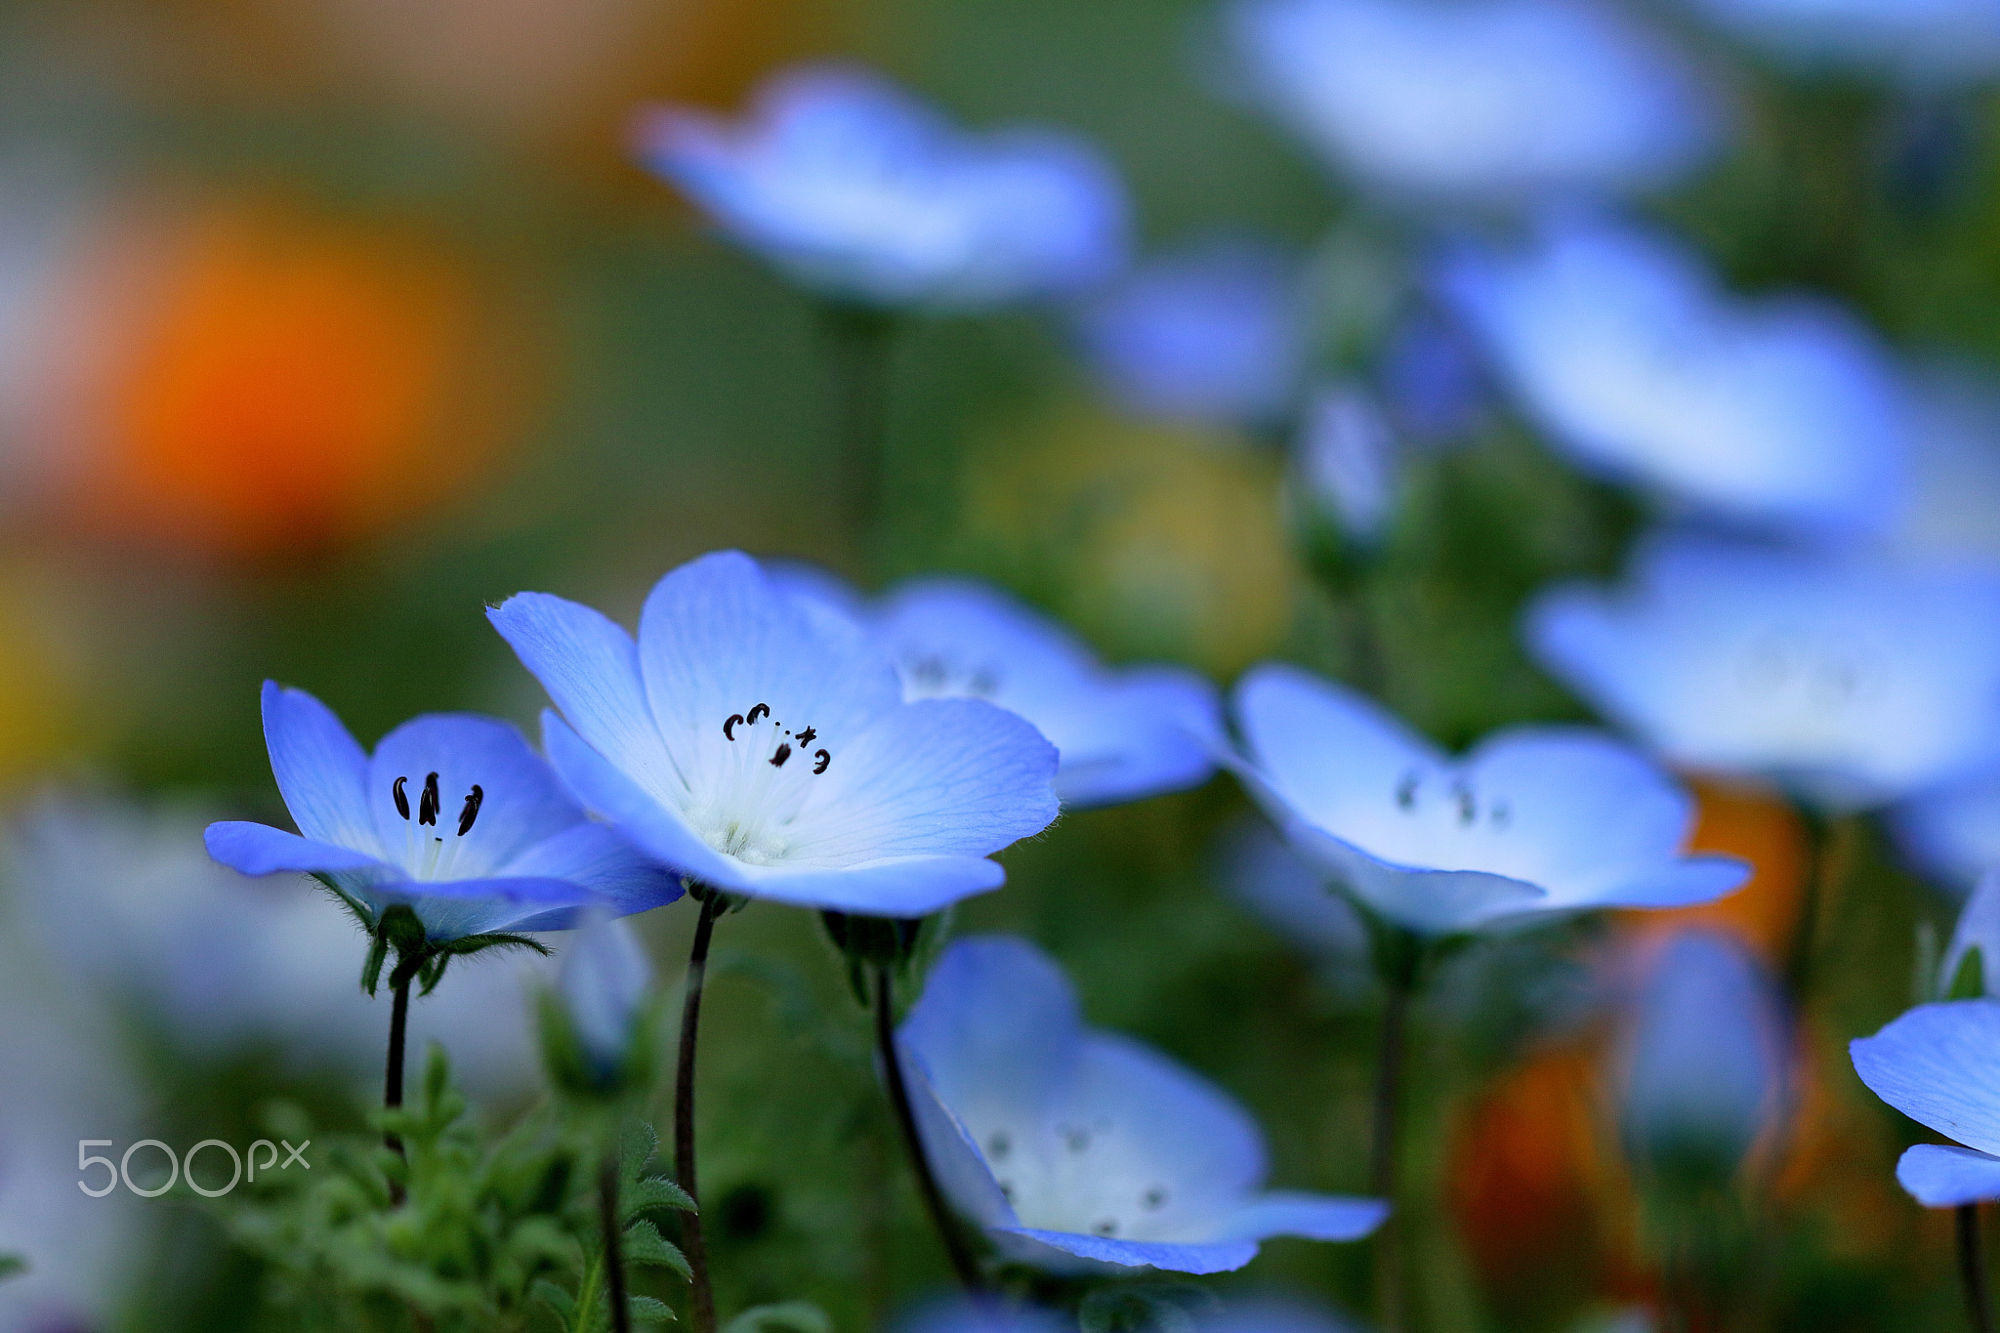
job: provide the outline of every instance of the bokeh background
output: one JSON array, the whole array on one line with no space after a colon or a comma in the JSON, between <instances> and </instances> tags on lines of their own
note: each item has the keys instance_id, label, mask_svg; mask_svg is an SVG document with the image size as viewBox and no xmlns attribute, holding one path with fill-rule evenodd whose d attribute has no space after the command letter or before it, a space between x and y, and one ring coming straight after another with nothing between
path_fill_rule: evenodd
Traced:
<instances>
[{"instance_id":1,"label":"bokeh background","mask_svg":"<svg viewBox=\"0 0 2000 1333\"><path fill-rule=\"evenodd\" d=\"M416 711L477 708L531 723L541 699L481 613L520 588L557 590L629 619L661 571L720 545L821 562L871 585L927 569L981 575L1068 621L1109 659L1180 661L1220 681L1275 656L1364 683L1454 746L1508 721L1588 716L1518 645L1520 607L1551 578L1615 571L1644 506L1558 460L1443 329L1449 443L1401 457L1362 596L1275 432L1137 411L1090 371L1061 308L909 320L893 346L882 530L851 527L819 309L725 243L626 151L634 107L665 100L733 110L764 74L807 56L864 60L976 126L1025 119L1094 139L1128 182L1141 251L1219 232L1265 236L1300 257L1327 353L1390 342L1426 217L1327 168L1234 95L1207 0L49 0L0 11L0 796L8 814L0 924L0 1244L33 1264L0 1288L0 1327L177 1330L277 1327L259 1271L187 1200L83 1197L71 1155L76 1138L249 1141L273 1098L300 1102L328 1126L364 1124L386 1013L357 994L360 938L305 882L248 882L207 864L199 830L213 816L282 818L263 752L255 697L266 676L313 690L369 739ZM1128 808L1076 814L1007 856L1009 887L962 909L957 925L1030 934L1068 965L1094 1022L1139 1034L1227 1086L1262 1118L1282 1183L1351 1193L1361 1188L1375 997L1355 930L1299 916L1246 801L1221 781ZM1412 1104L1422 1327L1579 1329L1646 1305L1672 1280L1619 1141L1619 1012L1652 919L1596 921L1463 956L1422 1011ZM1924 82L1773 60L1676 7L1643 16L1725 92L1730 130L1710 163L1632 207L1676 232L1740 292L1811 286L1867 319L1913 376L1943 359L1971 403L1972 457L1999 469L2000 279L2000 103L1976 81ZM846 1329L869 1328L944 1276L887 1138L860 1013L811 914L755 908L719 944L705 1054L705 1183L724 1308L804 1296ZM1817 1005L1790 1042L1791 1101L1742 1170L1727 1248L1743 1265L1741 1327L1930 1328L1956 1318L1947 1222L1894 1189L1893 1158L1917 1133L1859 1087L1843 1046L1905 1008L1952 895L1907 872L1867 822L1853 827ZM1755 881L1704 918L1776 967L1791 939L1807 862L1805 823L1772 791L1704 783L1698 844L1752 858ZM479 960L416 1009L496 1124L541 1095L528 1011L536 967ZM1366 1250L1279 1242L1230 1286L1366 1309ZM1989 541L2000 490L1958 483L1949 519ZM690 921L672 908L641 923L670 985ZM1356 615L1380 641L1357 655Z\"/></svg>"}]
</instances>

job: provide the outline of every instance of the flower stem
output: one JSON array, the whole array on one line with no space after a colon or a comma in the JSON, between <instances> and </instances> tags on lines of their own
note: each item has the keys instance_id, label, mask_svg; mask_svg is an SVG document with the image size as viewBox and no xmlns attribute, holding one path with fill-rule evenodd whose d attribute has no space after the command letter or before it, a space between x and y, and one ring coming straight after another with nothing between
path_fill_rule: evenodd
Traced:
<instances>
[{"instance_id":1,"label":"flower stem","mask_svg":"<svg viewBox=\"0 0 2000 1333\"><path fill-rule=\"evenodd\" d=\"M1399 1227L1400 1212L1396 1204L1400 1116L1408 1014L1414 991L1414 980L1399 969L1385 972L1385 995L1374 1093L1369 1186L1372 1195L1389 1203L1391 1209L1376 1238L1375 1269L1379 1327L1386 1333L1397 1333L1402 1319L1402 1280Z\"/></svg>"},{"instance_id":2,"label":"flower stem","mask_svg":"<svg viewBox=\"0 0 2000 1333\"><path fill-rule=\"evenodd\" d=\"M403 1104L407 1023L411 988L415 979L415 969L405 970L400 963L392 980L392 1007L386 1059L383 1103L386 1111L399 1111ZM392 1129L384 1129L384 1146L407 1163L407 1153L401 1136ZM399 1207L405 1200L405 1188L399 1180L392 1180L390 1186L391 1202Z\"/></svg>"},{"instance_id":3,"label":"flower stem","mask_svg":"<svg viewBox=\"0 0 2000 1333\"><path fill-rule=\"evenodd\" d=\"M695 1066L703 985L715 920L723 905L723 897L713 890L695 889L700 907L687 968L676 1074L674 1110L675 1161L677 1184L697 1206L683 1216L682 1247L691 1271L690 1322L695 1333L715 1333L716 1315L698 1195L695 1142Z\"/></svg>"},{"instance_id":4,"label":"flower stem","mask_svg":"<svg viewBox=\"0 0 2000 1333\"><path fill-rule=\"evenodd\" d=\"M631 1325L622 1250L622 1227L619 1208L619 1163L615 1146L606 1151L600 1165L598 1181L599 1214L604 1246L604 1267L613 1333L630 1333Z\"/></svg>"},{"instance_id":5,"label":"flower stem","mask_svg":"<svg viewBox=\"0 0 2000 1333\"><path fill-rule=\"evenodd\" d=\"M895 1040L892 967L880 962L875 966L874 1011L877 1043L890 1103L927 1211L939 1235L951 1267L961 1287L969 1294L984 1295L989 1288L955 1221L926 1156L912 1108Z\"/></svg>"},{"instance_id":6,"label":"flower stem","mask_svg":"<svg viewBox=\"0 0 2000 1333\"><path fill-rule=\"evenodd\" d=\"M1959 1265L1970 1325L1975 1333L1994 1333L1988 1293L1979 1218L1978 1204L1964 1204L1956 1208L1956 1231Z\"/></svg>"},{"instance_id":7,"label":"flower stem","mask_svg":"<svg viewBox=\"0 0 2000 1333\"><path fill-rule=\"evenodd\" d=\"M1795 1003L1802 1006L1812 983L1818 953L1823 944L1823 918L1827 915L1830 902L1852 863L1860 830L1858 820L1850 816L1828 821L1813 816L1808 823L1809 850L1804 875L1800 913L1785 971L1786 986Z\"/></svg>"},{"instance_id":8,"label":"flower stem","mask_svg":"<svg viewBox=\"0 0 2000 1333\"><path fill-rule=\"evenodd\" d=\"M840 305L828 307L825 317L835 441L844 472L850 518L865 541L880 542L885 475L884 458L888 414L890 354L894 324L892 315L864 307Z\"/></svg>"}]
</instances>

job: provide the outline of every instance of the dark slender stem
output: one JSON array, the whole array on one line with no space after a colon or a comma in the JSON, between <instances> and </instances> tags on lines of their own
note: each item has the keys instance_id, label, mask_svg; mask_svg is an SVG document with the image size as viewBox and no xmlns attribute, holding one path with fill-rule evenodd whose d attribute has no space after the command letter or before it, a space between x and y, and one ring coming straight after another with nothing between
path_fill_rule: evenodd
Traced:
<instances>
[{"instance_id":1,"label":"dark slender stem","mask_svg":"<svg viewBox=\"0 0 2000 1333\"><path fill-rule=\"evenodd\" d=\"M1809 816L1807 833L1809 845L1799 917L1785 971L1787 990L1801 1009L1812 984L1817 955L1823 944L1824 918L1851 858L1858 827L1853 816L1832 820Z\"/></svg>"},{"instance_id":2,"label":"dark slender stem","mask_svg":"<svg viewBox=\"0 0 2000 1333\"><path fill-rule=\"evenodd\" d=\"M970 1294L983 1295L989 1289L976 1261L967 1246L934 1175L922 1144L897 1049L895 1035L892 968L885 963L875 966L875 1024L877 1043L889 1099L922 1197L959 1284Z\"/></svg>"},{"instance_id":3,"label":"dark slender stem","mask_svg":"<svg viewBox=\"0 0 2000 1333\"><path fill-rule=\"evenodd\" d=\"M836 443L844 472L851 519L864 540L877 541L882 517L893 317L881 311L838 305L827 310L825 318L833 397L832 413Z\"/></svg>"},{"instance_id":4,"label":"dark slender stem","mask_svg":"<svg viewBox=\"0 0 2000 1333\"><path fill-rule=\"evenodd\" d=\"M630 1311L622 1251L622 1222L619 1206L619 1166L616 1148L605 1153L600 1165L598 1181L599 1216L604 1248L603 1258L613 1333L631 1333Z\"/></svg>"},{"instance_id":5,"label":"dark slender stem","mask_svg":"<svg viewBox=\"0 0 2000 1333\"><path fill-rule=\"evenodd\" d=\"M1375 1264L1379 1325L1384 1333L1395 1333L1401 1326L1402 1303L1397 1166L1407 1022L1414 986L1406 976L1389 975L1386 984L1373 1103L1370 1180L1371 1194L1389 1203L1391 1211L1376 1237Z\"/></svg>"},{"instance_id":6,"label":"dark slender stem","mask_svg":"<svg viewBox=\"0 0 2000 1333\"><path fill-rule=\"evenodd\" d=\"M675 1083L674 1134L677 1184L698 1206L683 1216L682 1247L691 1271L690 1323L695 1333L715 1333L716 1315L698 1195L695 1137L695 1078L697 1043L703 986L715 920L722 908L723 898L712 890L699 890L700 911L695 929L685 981L684 998Z\"/></svg>"},{"instance_id":7,"label":"dark slender stem","mask_svg":"<svg viewBox=\"0 0 2000 1333\"><path fill-rule=\"evenodd\" d=\"M392 1007L385 1070L383 1105L386 1111L398 1111L403 1105L407 1023L411 988L415 980L414 969L406 974L400 963L392 980ZM384 1131L384 1146L407 1162L407 1153L401 1136L391 1128ZM392 1202L399 1206L405 1201L405 1190L401 1182L392 1180L390 1187Z\"/></svg>"},{"instance_id":8,"label":"dark slender stem","mask_svg":"<svg viewBox=\"0 0 2000 1333\"><path fill-rule=\"evenodd\" d=\"M1956 1209L1956 1230L1958 1257L1970 1325L1975 1333L1993 1333L1993 1329L1979 1219L1978 1204L1963 1204Z\"/></svg>"}]
</instances>

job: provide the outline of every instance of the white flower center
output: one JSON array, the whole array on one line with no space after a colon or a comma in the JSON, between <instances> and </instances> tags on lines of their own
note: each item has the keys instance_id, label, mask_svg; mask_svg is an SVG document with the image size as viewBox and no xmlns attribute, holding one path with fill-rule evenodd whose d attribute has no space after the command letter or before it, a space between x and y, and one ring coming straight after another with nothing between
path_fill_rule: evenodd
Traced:
<instances>
[{"instance_id":1,"label":"white flower center","mask_svg":"<svg viewBox=\"0 0 2000 1333\"><path fill-rule=\"evenodd\" d=\"M833 758L814 725L792 726L774 715L769 705L761 702L721 720L720 733L724 743L715 770L687 813L691 823L711 846L737 859L756 864L774 864L792 859L798 841L792 830L813 789L812 783L828 771Z\"/></svg>"},{"instance_id":2,"label":"white flower center","mask_svg":"<svg viewBox=\"0 0 2000 1333\"><path fill-rule=\"evenodd\" d=\"M476 823L485 798L483 786L472 783L455 821L440 825L442 811L438 772L430 772L425 778L413 812L406 776L399 776L392 785L391 796L398 814L405 821L406 831L402 853L402 866L414 880L436 882L454 879L461 852Z\"/></svg>"},{"instance_id":3,"label":"white flower center","mask_svg":"<svg viewBox=\"0 0 2000 1333\"><path fill-rule=\"evenodd\" d=\"M915 652L904 655L899 664L906 700L970 697L990 700L998 694L1003 678L998 666L955 661L940 652Z\"/></svg>"},{"instance_id":4,"label":"white flower center","mask_svg":"<svg viewBox=\"0 0 2000 1333\"><path fill-rule=\"evenodd\" d=\"M1020 1126L992 1128L977 1140L993 1176L1024 1227L1136 1241L1169 1241L1186 1238L1186 1220L1174 1209L1175 1195L1161 1174L1149 1171L1132 1144L1108 1119L1091 1121L1063 1121L1026 1130Z\"/></svg>"}]
</instances>

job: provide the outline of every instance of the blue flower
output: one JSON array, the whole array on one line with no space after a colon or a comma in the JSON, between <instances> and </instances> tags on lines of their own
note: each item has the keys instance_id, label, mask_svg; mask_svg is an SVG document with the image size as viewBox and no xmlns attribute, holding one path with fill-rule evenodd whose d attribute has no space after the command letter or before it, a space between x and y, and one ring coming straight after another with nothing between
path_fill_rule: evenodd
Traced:
<instances>
[{"instance_id":1,"label":"blue flower","mask_svg":"<svg viewBox=\"0 0 2000 1333\"><path fill-rule=\"evenodd\" d=\"M274 777L300 832L295 834L252 822L215 822L205 840L213 858L247 875L306 872L329 884L370 925L391 905L408 904L433 942L489 933L566 928L585 905L632 913L670 902L681 894L675 878L649 862L609 828L590 821L513 727L491 718L449 714L419 716L388 734L368 756L332 712L308 694L266 682L262 698L265 731Z\"/></svg>"},{"instance_id":2,"label":"blue flower","mask_svg":"<svg viewBox=\"0 0 2000 1333\"><path fill-rule=\"evenodd\" d=\"M1667 536L1642 547L1627 587L1614 591L1573 584L1548 591L1532 605L1526 623L1527 642L1544 665L1587 700L1679 767L1726 775L1768 777L1821 806L1844 810L1874 806L1976 771L2000 755L2000 580L1987 573L1933 565L1777 551L1698 537Z\"/></svg>"},{"instance_id":3,"label":"blue flower","mask_svg":"<svg viewBox=\"0 0 2000 1333\"><path fill-rule=\"evenodd\" d=\"M1905 1115L1967 1146L1917 1145L1906 1150L1896 1167L1899 1183L1926 1207L1948 1207L2000 1198L2000 1001L1978 999L1919 1006L1894 1020L1873 1037L1854 1039L1849 1048L1857 1074L1878 1097Z\"/></svg>"},{"instance_id":4,"label":"blue flower","mask_svg":"<svg viewBox=\"0 0 2000 1333\"><path fill-rule=\"evenodd\" d=\"M1520 405L1556 446L1582 467L1736 522L1812 532L1846 532L1885 524L1900 496L1905 433L1900 390L1886 351L1855 318L1824 300L1797 295L1746 302L1729 296L1693 256L1661 237L1573 217L1544 224L1532 245L1516 253L1468 246L1446 259L1438 279L1444 296L1462 314Z\"/></svg>"},{"instance_id":5,"label":"blue flower","mask_svg":"<svg viewBox=\"0 0 2000 1333\"><path fill-rule=\"evenodd\" d=\"M1282 418L1297 390L1306 350L1300 262L1273 244L1243 238L1214 238L1157 256L1080 312L1077 330L1087 359L1120 403L1141 416L1206 424L1255 425Z\"/></svg>"},{"instance_id":6,"label":"blue flower","mask_svg":"<svg viewBox=\"0 0 2000 1333\"><path fill-rule=\"evenodd\" d=\"M975 308L1075 292L1109 275L1123 259L1127 205L1117 177L1097 154L1072 136L1019 129L977 137L958 131L928 106L865 71L812 66L780 74L762 89L746 122L736 126L688 109L658 109L644 117L637 140L643 160L706 211L729 237L816 292L875 304Z\"/></svg>"},{"instance_id":7,"label":"blue flower","mask_svg":"<svg viewBox=\"0 0 2000 1333\"><path fill-rule=\"evenodd\" d=\"M1075 1333L1075 1323L1046 1310L977 1302L968 1298L928 1302L892 1324L893 1333Z\"/></svg>"},{"instance_id":8,"label":"blue flower","mask_svg":"<svg viewBox=\"0 0 2000 1333\"><path fill-rule=\"evenodd\" d=\"M1424 202L1508 203L1549 193L1624 191L1653 188L1680 178L1711 156L1721 138L1722 116L1712 91L1672 49L1609 9L1565 0L1236 0L1227 17L1245 94L1317 151L1333 168L1380 192Z\"/></svg>"},{"instance_id":9,"label":"blue flower","mask_svg":"<svg viewBox=\"0 0 2000 1333\"><path fill-rule=\"evenodd\" d=\"M636 1030L652 980L650 964L635 934L624 922L594 914L584 921L564 954L555 989L583 1055L600 1074L620 1068L631 1054Z\"/></svg>"},{"instance_id":10,"label":"blue flower","mask_svg":"<svg viewBox=\"0 0 2000 1333\"><path fill-rule=\"evenodd\" d=\"M1282 935L1314 964L1324 983L1344 999L1368 993L1368 928L1352 901L1336 890L1324 868L1304 856L1264 820L1248 816L1220 840L1217 877L1228 892L1274 930Z\"/></svg>"},{"instance_id":11,"label":"blue flower","mask_svg":"<svg viewBox=\"0 0 2000 1333\"><path fill-rule=\"evenodd\" d=\"M1965 891L1988 872L2000 868L2000 776L1990 774L1924 791L1889 810L1887 824L1904 858L1917 870L1936 879L1955 892Z\"/></svg>"},{"instance_id":12,"label":"blue flower","mask_svg":"<svg viewBox=\"0 0 2000 1333\"><path fill-rule=\"evenodd\" d=\"M1711 900L1737 888L1749 869L1731 858L1681 855L1695 813L1689 797L1649 762L1606 736L1574 727L1519 727L1494 734L1462 759L1443 753L1364 696L1285 665L1263 665L1250 671L1236 689L1234 706L1243 748L1232 760L1241 779L1291 841L1377 916L1420 934L1440 936L1477 930L1511 918L1606 907L1677 907Z\"/></svg>"},{"instance_id":13,"label":"blue flower","mask_svg":"<svg viewBox=\"0 0 2000 1333\"><path fill-rule=\"evenodd\" d=\"M1348 381L1323 385L1312 394L1304 411L1296 449L1295 475L1311 504L1334 522L1348 539L1365 548L1378 545L1390 526L1401 498L1404 450L1379 402L1366 388Z\"/></svg>"},{"instance_id":14,"label":"blue flower","mask_svg":"<svg viewBox=\"0 0 2000 1333\"><path fill-rule=\"evenodd\" d=\"M1192 787L1207 779L1214 767L1206 737L1213 729L1217 706L1213 686L1190 670L1156 666L1107 670L1067 629L995 589L966 579L930 578L909 581L869 604L824 572L795 566L780 576L788 590L853 619L898 666L906 699L979 698L1023 717L1056 747L1060 757L1055 786L1065 806L1101 806Z\"/></svg>"},{"instance_id":15,"label":"blue flower","mask_svg":"<svg viewBox=\"0 0 2000 1333\"><path fill-rule=\"evenodd\" d=\"M1266 1151L1258 1127L1228 1095L1157 1053L1122 1037L1084 1027L1073 990L1053 962L1027 942L1003 936L956 940L945 952L897 1036L927 1154L954 1206L982 1228L1006 1258L1057 1272L1086 1272L1106 1266L1207 1273L1239 1269L1254 1257L1263 1239L1285 1235L1332 1241L1364 1237L1380 1224L1387 1207L1378 1201L1263 1190Z\"/></svg>"},{"instance_id":16,"label":"blue flower","mask_svg":"<svg viewBox=\"0 0 2000 1333\"><path fill-rule=\"evenodd\" d=\"M1217 1310L1196 1314L1192 1320L1193 1333L1360 1333L1360 1325L1325 1311L1287 1300L1250 1299L1228 1301Z\"/></svg>"},{"instance_id":17,"label":"blue flower","mask_svg":"<svg viewBox=\"0 0 2000 1333\"><path fill-rule=\"evenodd\" d=\"M1960 981L1959 974L1975 956L1977 960L1969 978L1973 994L2000 999L2000 870L1992 870L1983 876L1967 898L1961 910L1950 941L1939 967L1937 994L1940 999L1969 998L1968 994L1953 994Z\"/></svg>"},{"instance_id":18,"label":"blue flower","mask_svg":"<svg viewBox=\"0 0 2000 1333\"><path fill-rule=\"evenodd\" d=\"M1872 71L1919 86L1951 85L1988 79L2000 72L2000 7L1991 0L1684 0L1722 28L1804 68Z\"/></svg>"},{"instance_id":19,"label":"blue flower","mask_svg":"<svg viewBox=\"0 0 2000 1333\"><path fill-rule=\"evenodd\" d=\"M1783 1110L1786 1094L1785 1023L1772 982L1739 944L1723 934L1690 928L1672 936L1650 960L1625 1027L1618 1107L1624 1140L1633 1158L1655 1170L1689 1171L1710 1179L1728 1179Z\"/></svg>"},{"instance_id":20,"label":"blue flower","mask_svg":"<svg viewBox=\"0 0 2000 1333\"><path fill-rule=\"evenodd\" d=\"M698 558L661 578L645 603L637 640L590 608L542 593L520 593L488 614L561 711L544 717L545 748L571 790L658 860L715 889L840 912L893 917L917 917L1004 882L990 854L1047 826L1056 816L1056 751L1026 721L979 699L927 699L908 702L892 661L851 622L776 585L747 555L728 551Z\"/></svg>"}]
</instances>

